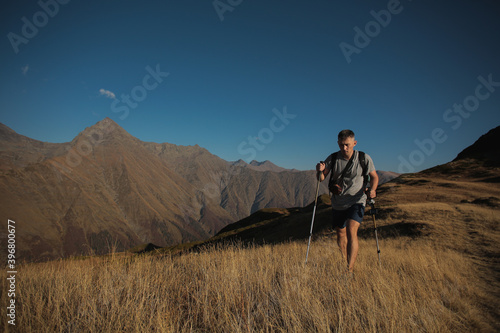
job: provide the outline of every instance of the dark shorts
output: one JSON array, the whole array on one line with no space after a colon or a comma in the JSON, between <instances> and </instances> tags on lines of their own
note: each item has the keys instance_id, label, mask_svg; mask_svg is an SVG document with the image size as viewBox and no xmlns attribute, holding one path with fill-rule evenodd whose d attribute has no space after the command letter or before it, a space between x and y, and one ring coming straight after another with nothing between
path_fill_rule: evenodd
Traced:
<instances>
[{"instance_id":1,"label":"dark shorts","mask_svg":"<svg viewBox=\"0 0 500 333\"><path fill-rule=\"evenodd\" d=\"M360 223L364 217L365 207L361 204L354 204L354 205L345 210L332 210L333 214L333 221L332 225L334 229L338 228L342 229L346 227L346 224L349 219L352 219Z\"/></svg>"}]
</instances>

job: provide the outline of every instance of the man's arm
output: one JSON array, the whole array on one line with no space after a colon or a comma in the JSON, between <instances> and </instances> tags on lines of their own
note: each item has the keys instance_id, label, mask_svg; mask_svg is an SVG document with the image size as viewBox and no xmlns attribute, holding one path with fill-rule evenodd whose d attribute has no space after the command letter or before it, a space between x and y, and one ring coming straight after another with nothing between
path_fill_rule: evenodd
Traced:
<instances>
[{"instance_id":1,"label":"man's arm","mask_svg":"<svg viewBox=\"0 0 500 333\"><path fill-rule=\"evenodd\" d=\"M370 179L370 188L369 197L371 198L375 198L376 196L376 191L378 186L379 180L378 174L377 174L375 170L374 170L369 173Z\"/></svg>"}]
</instances>

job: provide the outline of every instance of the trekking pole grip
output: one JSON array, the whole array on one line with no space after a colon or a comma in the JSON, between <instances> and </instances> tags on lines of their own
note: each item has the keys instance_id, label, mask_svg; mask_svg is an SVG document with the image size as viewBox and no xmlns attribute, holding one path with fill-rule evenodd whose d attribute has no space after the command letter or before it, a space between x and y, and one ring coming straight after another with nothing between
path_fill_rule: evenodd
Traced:
<instances>
[{"instance_id":1,"label":"trekking pole grip","mask_svg":"<svg viewBox=\"0 0 500 333\"><path fill-rule=\"evenodd\" d=\"M320 180L320 176L322 172L323 174L323 171L317 171L316 177L319 182ZM325 164L325 163L324 161L320 161L319 164Z\"/></svg>"}]
</instances>

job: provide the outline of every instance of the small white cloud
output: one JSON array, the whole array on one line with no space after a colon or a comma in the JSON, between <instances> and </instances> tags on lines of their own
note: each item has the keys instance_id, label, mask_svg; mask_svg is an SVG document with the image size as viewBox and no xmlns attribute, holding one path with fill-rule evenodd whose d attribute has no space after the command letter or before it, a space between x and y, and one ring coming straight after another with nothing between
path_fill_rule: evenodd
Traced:
<instances>
[{"instance_id":1,"label":"small white cloud","mask_svg":"<svg viewBox=\"0 0 500 333\"><path fill-rule=\"evenodd\" d=\"M116 97L114 93L108 90L102 89L99 90L101 96L102 95L103 95L107 97L112 99L116 99Z\"/></svg>"},{"instance_id":2,"label":"small white cloud","mask_svg":"<svg viewBox=\"0 0 500 333\"><path fill-rule=\"evenodd\" d=\"M29 69L29 65L27 65L21 68L23 75L26 75Z\"/></svg>"}]
</instances>

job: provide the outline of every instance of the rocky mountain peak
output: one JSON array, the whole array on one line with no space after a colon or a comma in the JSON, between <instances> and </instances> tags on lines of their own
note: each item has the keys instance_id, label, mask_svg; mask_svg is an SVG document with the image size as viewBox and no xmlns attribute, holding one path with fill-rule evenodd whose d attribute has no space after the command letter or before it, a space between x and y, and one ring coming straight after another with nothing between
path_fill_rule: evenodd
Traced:
<instances>
[{"instance_id":1,"label":"rocky mountain peak","mask_svg":"<svg viewBox=\"0 0 500 333\"><path fill-rule=\"evenodd\" d=\"M88 140L93 144L98 143L108 143L112 141L126 142L130 140L134 141L138 141L138 139L134 137L114 121L108 117L105 118L94 125L90 127L85 128L74 140L78 140L84 138Z\"/></svg>"},{"instance_id":2,"label":"rocky mountain peak","mask_svg":"<svg viewBox=\"0 0 500 333\"><path fill-rule=\"evenodd\" d=\"M475 143L468 147L458 154L454 161L456 161L470 158L472 159L494 161L498 163L500 162L500 147L497 142L500 142L500 126L495 127L497 128L492 129L485 134L480 137Z\"/></svg>"}]
</instances>

